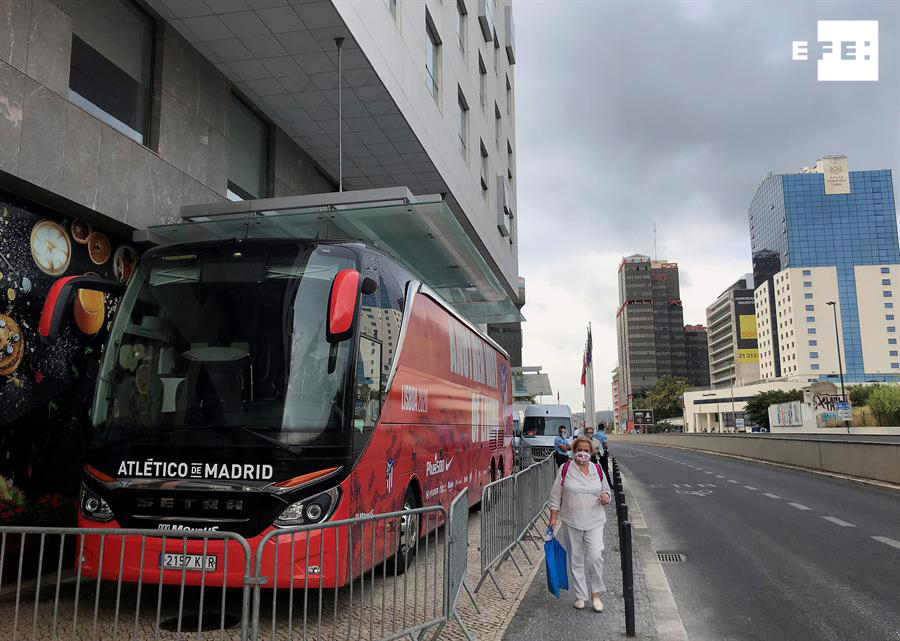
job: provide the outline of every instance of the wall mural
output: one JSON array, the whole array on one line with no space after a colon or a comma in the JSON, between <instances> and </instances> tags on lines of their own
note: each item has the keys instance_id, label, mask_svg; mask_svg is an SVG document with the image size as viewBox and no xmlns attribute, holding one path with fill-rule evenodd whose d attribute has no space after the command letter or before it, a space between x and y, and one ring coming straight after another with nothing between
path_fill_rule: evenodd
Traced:
<instances>
[{"instance_id":1,"label":"wall mural","mask_svg":"<svg viewBox=\"0 0 900 641\"><path fill-rule=\"evenodd\" d=\"M119 298L100 292L81 289L66 315L58 340L52 345L41 344L38 334L39 320L45 298L54 282L64 276L90 274L126 282L136 266L138 252L124 240L80 220L70 218L0 192L0 523L70 520L59 513L77 494L79 486L81 437L88 424L88 415L103 345Z\"/></svg>"}]
</instances>

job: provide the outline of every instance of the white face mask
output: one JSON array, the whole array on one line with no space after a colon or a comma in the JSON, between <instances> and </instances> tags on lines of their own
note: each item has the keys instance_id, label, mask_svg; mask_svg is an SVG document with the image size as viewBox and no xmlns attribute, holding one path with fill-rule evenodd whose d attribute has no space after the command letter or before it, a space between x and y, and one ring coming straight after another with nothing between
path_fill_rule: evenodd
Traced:
<instances>
[{"instance_id":1,"label":"white face mask","mask_svg":"<svg viewBox=\"0 0 900 641\"><path fill-rule=\"evenodd\" d=\"M582 451L574 453L574 457L577 463L587 463L590 459L590 453Z\"/></svg>"}]
</instances>

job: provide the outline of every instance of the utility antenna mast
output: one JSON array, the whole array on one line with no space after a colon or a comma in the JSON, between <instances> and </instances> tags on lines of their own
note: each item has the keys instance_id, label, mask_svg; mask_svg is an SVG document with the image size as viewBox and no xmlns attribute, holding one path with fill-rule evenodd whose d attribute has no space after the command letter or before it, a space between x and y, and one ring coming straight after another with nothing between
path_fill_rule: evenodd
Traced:
<instances>
[{"instance_id":1,"label":"utility antenna mast","mask_svg":"<svg viewBox=\"0 0 900 641\"><path fill-rule=\"evenodd\" d=\"M655 219L653 219L653 231L652 229L653 237L653 259L654 261L658 260L657 251L657 233L656 228Z\"/></svg>"}]
</instances>

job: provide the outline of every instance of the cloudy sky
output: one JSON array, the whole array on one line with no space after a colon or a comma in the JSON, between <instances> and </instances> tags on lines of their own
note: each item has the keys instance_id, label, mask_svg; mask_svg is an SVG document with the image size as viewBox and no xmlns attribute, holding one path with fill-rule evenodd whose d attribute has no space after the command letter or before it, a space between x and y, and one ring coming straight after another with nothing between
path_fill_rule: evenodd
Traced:
<instances>
[{"instance_id":1,"label":"cloudy sky","mask_svg":"<svg viewBox=\"0 0 900 641\"><path fill-rule=\"evenodd\" d=\"M726 286L751 269L747 207L766 172L794 172L828 154L847 154L851 169L891 168L900 177L900 92L897 36L900 32L900 0L836 2L690 1L516 0L516 98L520 272L526 279L527 298L523 361L527 365L543 365L564 402L581 411L580 360L588 322L593 323L597 410L610 408L610 372L616 364L615 315L618 300L616 273L621 257L633 253L653 254L653 220L657 228L657 257L679 263L685 323L705 323L705 309ZM880 82L817 82L817 20L879 20ZM791 42L810 41L810 60L792 61Z\"/></svg>"}]
</instances>

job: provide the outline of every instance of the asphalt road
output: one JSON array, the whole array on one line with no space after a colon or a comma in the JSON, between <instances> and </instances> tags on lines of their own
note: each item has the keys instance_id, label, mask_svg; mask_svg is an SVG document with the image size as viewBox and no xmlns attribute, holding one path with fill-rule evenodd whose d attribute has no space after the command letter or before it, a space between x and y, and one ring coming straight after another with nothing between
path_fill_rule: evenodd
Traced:
<instances>
[{"instance_id":1,"label":"asphalt road","mask_svg":"<svg viewBox=\"0 0 900 641\"><path fill-rule=\"evenodd\" d=\"M690 641L734 640L847 641L900 641L900 494L813 474L673 448L616 443L611 447L645 518L657 551L681 552L688 558L684 562L663 564Z\"/></svg>"}]
</instances>

